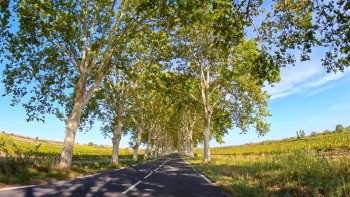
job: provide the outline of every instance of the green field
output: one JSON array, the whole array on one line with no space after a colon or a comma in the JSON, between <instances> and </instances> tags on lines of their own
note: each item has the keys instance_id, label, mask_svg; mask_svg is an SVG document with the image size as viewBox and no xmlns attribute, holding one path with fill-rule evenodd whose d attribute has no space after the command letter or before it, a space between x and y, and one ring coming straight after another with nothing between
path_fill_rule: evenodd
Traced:
<instances>
[{"instance_id":1,"label":"green field","mask_svg":"<svg viewBox=\"0 0 350 197\"><path fill-rule=\"evenodd\" d=\"M202 163L201 151L197 150L197 157L188 160L198 171L204 174L216 184L223 187L226 191L234 196L335 196L350 196L350 132L346 131L341 133L333 133L319 134L312 136L307 136L300 139L293 138L249 144L237 146L211 148L212 160L208 163Z\"/></svg>"},{"instance_id":2,"label":"green field","mask_svg":"<svg viewBox=\"0 0 350 197\"><path fill-rule=\"evenodd\" d=\"M16 135L12 134L0 133L0 137L4 136L9 135L18 146L24 150L29 150L34 149L38 146L39 146L37 150L37 151L45 153L61 153L62 148L63 144L62 142L51 141L47 140L37 139L26 137ZM73 154L76 155L86 154L93 155L111 155L112 151L112 147L110 146L97 146L99 145L90 146L78 144L75 144ZM129 154L133 150L121 148L119 150L120 154Z\"/></svg>"},{"instance_id":3,"label":"green field","mask_svg":"<svg viewBox=\"0 0 350 197\"><path fill-rule=\"evenodd\" d=\"M314 136L306 136L300 139L294 138L289 138L280 140L270 141L265 141L257 143L253 143L242 145L237 146L233 146L219 147L211 148L211 155L238 155L261 154L270 154L285 153L297 150L304 149L314 150L318 152L332 152L337 153L342 152L346 152L350 151L350 131L346 131L341 133L330 133L324 134L320 133ZM202 154L202 150L196 150L196 153L200 155Z\"/></svg>"},{"instance_id":4,"label":"green field","mask_svg":"<svg viewBox=\"0 0 350 197\"><path fill-rule=\"evenodd\" d=\"M340 133L329 133L306 136L299 139L293 138L235 146L211 148L212 161L208 163L203 163L200 149L196 151L196 157L188 160L198 171L204 174L216 184L222 187L233 196L350 196L350 150L349 146L350 132L345 131ZM35 183L48 180L75 177L130 165L136 163L131 160L132 149L121 149L120 164L110 166L111 146L97 146L75 145L72 166L71 170L63 172L56 169L62 143L11 135L2 133L0 137L0 150L2 154L0 161L0 185L23 183ZM141 151L140 159L143 153Z\"/></svg>"},{"instance_id":5,"label":"green field","mask_svg":"<svg viewBox=\"0 0 350 197\"><path fill-rule=\"evenodd\" d=\"M110 162L112 150L112 146L91 146L75 144L74 148L72 166L70 171L59 171L57 168L63 144L59 142L30 138L2 132L0 135L0 186L9 184L28 183L35 183L55 179L63 179L80 176L87 174L96 173L109 169L113 169L137 163L132 160L132 150L128 148L119 148L119 164L111 165ZM140 150L139 161L142 156L143 150Z\"/></svg>"}]
</instances>

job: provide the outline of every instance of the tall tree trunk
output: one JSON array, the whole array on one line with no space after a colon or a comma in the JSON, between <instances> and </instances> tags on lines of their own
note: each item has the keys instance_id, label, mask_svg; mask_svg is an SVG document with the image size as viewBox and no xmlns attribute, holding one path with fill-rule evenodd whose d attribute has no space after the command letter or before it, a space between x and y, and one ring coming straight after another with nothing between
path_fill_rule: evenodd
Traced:
<instances>
[{"instance_id":1,"label":"tall tree trunk","mask_svg":"<svg viewBox=\"0 0 350 197\"><path fill-rule=\"evenodd\" d=\"M150 158L154 158L154 145L152 143L150 153Z\"/></svg>"},{"instance_id":2,"label":"tall tree trunk","mask_svg":"<svg viewBox=\"0 0 350 197\"><path fill-rule=\"evenodd\" d=\"M148 136L147 143L145 151L144 158L146 161L149 157L150 151L151 138L151 134L149 129L148 134Z\"/></svg>"},{"instance_id":3,"label":"tall tree trunk","mask_svg":"<svg viewBox=\"0 0 350 197\"><path fill-rule=\"evenodd\" d=\"M193 158L194 158L193 147L193 130L195 126L196 122L196 115L194 112L193 116L194 114L193 118L193 122L189 124L189 131L190 135L189 136L190 142L189 146L190 152L190 157Z\"/></svg>"},{"instance_id":4,"label":"tall tree trunk","mask_svg":"<svg viewBox=\"0 0 350 197\"><path fill-rule=\"evenodd\" d=\"M118 164L119 160L118 161L119 151L119 146L121 138L121 133L122 135L121 129L122 131L122 125L121 121L117 121L113 135L113 137L112 144L113 142L112 156L111 163L114 164Z\"/></svg>"},{"instance_id":5,"label":"tall tree trunk","mask_svg":"<svg viewBox=\"0 0 350 197\"><path fill-rule=\"evenodd\" d=\"M159 143L157 143L155 147L154 153L154 157L157 158L158 156L159 147Z\"/></svg>"},{"instance_id":6,"label":"tall tree trunk","mask_svg":"<svg viewBox=\"0 0 350 197\"><path fill-rule=\"evenodd\" d=\"M138 150L141 143L141 139L142 131L143 130L139 129L138 132L135 146L132 148L134 149L133 160L136 161L138 160Z\"/></svg>"},{"instance_id":7,"label":"tall tree trunk","mask_svg":"<svg viewBox=\"0 0 350 197\"><path fill-rule=\"evenodd\" d=\"M194 158L193 147L193 143L191 138L189 146L189 156L190 158Z\"/></svg>"},{"instance_id":8,"label":"tall tree trunk","mask_svg":"<svg viewBox=\"0 0 350 197\"><path fill-rule=\"evenodd\" d=\"M205 162L209 162L210 160L210 146L209 142L210 130L210 126L211 114L210 112L206 110L205 112L204 129L203 133L204 139L204 156L203 161Z\"/></svg>"},{"instance_id":9,"label":"tall tree trunk","mask_svg":"<svg viewBox=\"0 0 350 197\"><path fill-rule=\"evenodd\" d=\"M210 122L213 108L211 107L210 102L210 93L209 89L210 75L210 71L209 66L205 72L204 69L204 64L201 64L201 88L202 98L204 109L204 129L203 133L204 141L204 154L203 161L205 162L209 162L210 160L210 147L209 143L210 131Z\"/></svg>"},{"instance_id":10,"label":"tall tree trunk","mask_svg":"<svg viewBox=\"0 0 350 197\"><path fill-rule=\"evenodd\" d=\"M192 132L193 134L191 127L189 130L189 142L188 146L189 152L188 156L191 158L195 157L194 156L193 151L193 145Z\"/></svg>"},{"instance_id":11,"label":"tall tree trunk","mask_svg":"<svg viewBox=\"0 0 350 197\"><path fill-rule=\"evenodd\" d=\"M80 123L80 120L82 112L83 104L81 103L76 102L70 117L66 120L66 124L65 135L63 146L60 158L59 168L62 169L69 169L71 165L72 161L73 151L75 140L76 132L79 127Z\"/></svg>"},{"instance_id":12,"label":"tall tree trunk","mask_svg":"<svg viewBox=\"0 0 350 197\"><path fill-rule=\"evenodd\" d=\"M91 98L95 92L99 89L99 85L104 76L102 72L98 72L97 76L92 87L88 90L86 89L87 77L87 72L82 72L79 78L78 82L75 87L76 93L75 101L74 102L74 106L70 116L66 121L65 137L61 155L60 158L59 169L69 169L72 163L73 151L75 140L76 132L80 125L80 121L82 113L84 107Z\"/></svg>"},{"instance_id":13,"label":"tall tree trunk","mask_svg":"<svg viewBox=\"0 0 350 197\"><path fill-rule=\"evenodd\" d=\"M149 146L147 143L144 156L144 160L147 160L149 157Z\"/></svg>"},{"instance_id":14,"label":"tall tree trunk","mask_svg":"<svg viewBox=\"0 0 350 197\"><path fill-rule=\"evenodd\" d=\"M118 160L119 150L119 146L121 138L122 132L123 123L122 119L122 115L124 111L124 98L123 98L118 102L117 109L117 114L114 120L114 125L113 138L112 143L113 141L113 147L111 163L113 164L117 164L119 162Z\"/></svg>"}]
</instances>

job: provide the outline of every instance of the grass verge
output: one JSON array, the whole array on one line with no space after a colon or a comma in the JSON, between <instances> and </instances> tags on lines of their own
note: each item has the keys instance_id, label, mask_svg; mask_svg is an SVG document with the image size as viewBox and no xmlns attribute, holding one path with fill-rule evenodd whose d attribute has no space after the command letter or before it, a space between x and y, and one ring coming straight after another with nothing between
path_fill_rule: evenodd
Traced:
<instances>
[{"instance_id":1,"label":"grass verge","mask_svg":"<svg viewBox=\"0 0 350 197\"><path fill-rule=\"evenodd\" d=\"M204 164L201 157L197 157L193 159L187 159L197 170L205 175L216 184L223 187L225 191L235 196L338 196L350 196L350 156L349 154L338 157L317 156L312 152L305 150L296 151L284 154L266 155L239 155L233 158L220 157L212 158L212 161Z\"/></svg>"},{"instance_id":2,"label":"grass verge","mask_svg":"<svg viewBox=\"0 0 350 197\"><path fill-rule=\"evenodd\" d=\"M48 163L45 164L29 163L24 164L20 163L14 159L12 160L8 160L0 159L0 169L6 167L7 173L0 173L0 187L16 186L26 184L37 184L42 183L48 181L63 180L98 173L113 169L118 169L122 167L126 167L143 162L141 158L136 162L129 158L119 159L119 164L110 164L110 160L77 161L73 161L71 169L66 171L59 170Z\"/></svg>"}]
</instances>

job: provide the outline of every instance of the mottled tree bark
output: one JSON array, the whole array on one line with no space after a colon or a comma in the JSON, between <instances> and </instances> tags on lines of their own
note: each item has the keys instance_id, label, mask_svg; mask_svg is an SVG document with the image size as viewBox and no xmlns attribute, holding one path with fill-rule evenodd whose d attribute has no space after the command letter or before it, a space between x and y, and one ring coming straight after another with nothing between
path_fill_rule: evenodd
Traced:
<instances>
[{"instance_id":1,"label":"mottled tree bark","mask_svg":"<svg viewBox=\"0 0 350 197\"><path fill-rule=\"evenodd\" d=\"M66 123L65 136L62 151L60 158L59 168L62 169L66 169L70 168L72 161L73 151L75 140L76 132L79 127L82 110L82 105L81 103L77 103L74 108L72 112L70 117L66 120Z\"/></svg>"}]
</instances>

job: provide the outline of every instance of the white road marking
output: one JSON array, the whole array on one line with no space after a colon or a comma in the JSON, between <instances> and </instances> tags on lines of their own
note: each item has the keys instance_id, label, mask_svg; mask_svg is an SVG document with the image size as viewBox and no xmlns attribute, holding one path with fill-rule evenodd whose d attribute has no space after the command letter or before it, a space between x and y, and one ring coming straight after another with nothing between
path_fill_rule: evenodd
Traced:
<instances>
[{"instance_id":1,"label":"white road marking","mask_svg":"<svg viewBox=\"0 0 350 197\"><path fill-rule=\"evenodd\" d=\"M87 176L76 177L76 179L79 179L91 177L102 174L100 173L95 173L97 174L85 175Z\"/></svg>"},{"instance_id":2,"label":"white road marking","mask_svg":"<svg viewBox=\"0 0 350 197\"><path fill-rule=\"evenodd\" d=\"M149 177L149 176L153 174L153 172L155 172L167 162L169 160L165 160L159 167L152 171L146 176L143 178L145 179ZM134 188L143 181L138 181L138 182L131 186L126 190L123 192L121 193L124 194L125 194ZM157 158L156 160L158 160Z\"/></svg>"},{"instance_id":3,"label":"white road marking","mask_svg":"<svg viewBox=\"0 0 350 197\"><path fill-rule=\"evenodd\" d=\"M0 189L0 191L4 191L11 190L20 189L32 187L35 187L37 185L29 185L25 186L13 187L8 188L4 188Z\"/></svg>"},{"instance_id":4,"label":"white road marking","mask_svg":"<svg viewBox=\"0 0 350 197\"><path fill-rule=\"evenodd\" d=\"M185 160L185 164L186 163L198 174L206 181L210 184L213 185L215 185L209 180L211 179L209 179L203 175L198 172L190 163L182 158L181 158L184 162Z\"/></svg>"},{"instance_id":5,"label":"white road marking","mask_svg":"<svg viewBox=\"0 0 350 197\"><path fill-rule=\"evenodd\" d=\"M210 184L212 184L212 183L208 178L203 175L199 175L204 179Z\"/></svg>"},{"instance_id":6,"label":"white road marking","mask_svg":"<svg viewBox=\"0 0 350 197\"><path fill-rule=\"evenodd\" d=\"M153 175L153 171L151 171L148 175L144 177L144 179L148 178L152 173Z\"/></svg>"},{"instance_id":7,"label":"white road marking","mask_svg":"<svg viewBox=\"0 0 350 197\"><path fill-rule=\"evenodd\" d=\"M166 160L158 167L162 167L168 160Z\"/></svg>"},{"instance_id":8,"label":"white road marking","mask_svg":"<svg viewBox=\"0 0 350 197\"><path fill-rule=\"evenodd\" d=\"M139 181L133 185L123 192L122 193L122 194L126 194L127 192L131 190L143 181Z\"/></svg>"}]
</instances>

